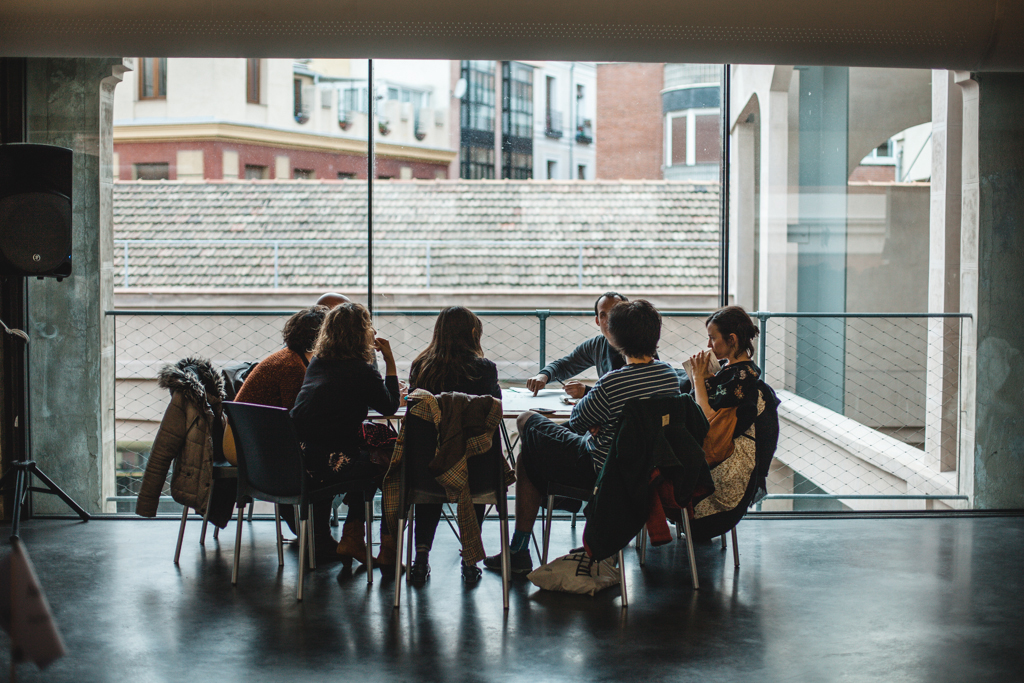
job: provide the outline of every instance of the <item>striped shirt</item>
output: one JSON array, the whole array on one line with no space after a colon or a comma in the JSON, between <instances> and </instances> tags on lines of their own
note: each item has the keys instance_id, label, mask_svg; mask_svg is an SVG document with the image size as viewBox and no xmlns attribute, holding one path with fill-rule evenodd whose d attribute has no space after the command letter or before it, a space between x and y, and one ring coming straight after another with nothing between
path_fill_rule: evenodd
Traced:
<instances>
[{"instance_id":1,"label":"striped shirt","mask_svg":"<svg viewBox=\"0 0 1024 683\"><path fill-rule=\"evenodd\" d=\"M646 364L631 364L602 376L593 387L574 407L568 425L571 430L584 435L591 427L600 427L599 433L587 439L587 449L592 458L596 470L600 471L606 459L618 428L618 423L623 406L630 399L668 393L675 395L679 393L679 377L669 364L656 360Z\"/></svg>"}]
</instances>

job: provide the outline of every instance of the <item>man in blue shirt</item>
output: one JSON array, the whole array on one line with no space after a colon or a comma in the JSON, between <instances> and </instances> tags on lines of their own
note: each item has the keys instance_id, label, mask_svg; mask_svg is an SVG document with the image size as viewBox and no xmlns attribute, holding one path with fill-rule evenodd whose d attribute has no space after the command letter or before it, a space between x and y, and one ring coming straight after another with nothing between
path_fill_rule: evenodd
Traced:
<instances>
[{"instance_id":1,"label":"man in blue shirt","mask_svg":"<svg viewBox=\"0 0 1024 683\"><path fill-rule=\"evenodd\" d=\"M610 450L624 404L630 399L668 393L678 394L678 376L675 370L655 357L661 330L661 316L655 307L645 300L616 303L607 314L607 336L623 356L624 365L603 375L575 406L567 425L560 425L537 413L526 411L516 420L521 442L521 450L516 469L515 531L511 544L513 573L527 573L533 569L528 543L542 501L546 498L548 481L585 489L592 488ZM485 567L501 570L501 555L485 558Z\"/></svg>"},{"instance_id":2,"label":"man in blue shirt","mask_svg":"<svg viewBox=\"0 0 1024 683\"><path fill-rule=\"evenodd\" d=\"M581 398L591 388L578 381L565 381L592 367L596 367L599 377L624 366L625 362L620 353L608 342L608 313L617 303L629 301L626 297L614 291L608 291L601 295L594 304L595 322L602 334L589 339L581 344L567 356L549 363L536 375L527 380L527 389L532 390L534 395L548 383L552 381L564 382L564 390L573 398Z\"/></svg>"}]
</instances>

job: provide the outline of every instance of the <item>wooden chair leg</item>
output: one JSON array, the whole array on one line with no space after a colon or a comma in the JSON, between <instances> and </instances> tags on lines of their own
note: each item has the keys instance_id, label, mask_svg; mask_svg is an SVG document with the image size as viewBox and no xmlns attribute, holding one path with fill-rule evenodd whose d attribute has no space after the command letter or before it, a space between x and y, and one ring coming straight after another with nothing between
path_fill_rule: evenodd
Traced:
<instances>
[{"instance_id":1,"label":"wooden chair leg","mask_svg":"<svg viewBox=\"0 0 1024 683\"><path fill-rule=\"evenodd\" d=\"M547 564L550 536L553 518L554 495L549 495L547 501L547 506L543 531L543 547L542 552L541 565Z\"/></svg>"},{"instance_id":2,"label":"wooden chair leg","mask_svg":"<svg viewBox=\"0 0 1024 683\"><path fill-rule=\"evenodd\" d=\"M691 527L688 513L685 509L682 514L684 525L686 542L694 590L699 590L699 582L697 572L694 547L693 548Z\"/></svg>"},{"instance_id":3,"label":"wooden chair leg","mask_svg":"<svg viewBox=\"0 0 1024 683\"><path fill-rule=\"evenodd\" d=\"M366 537L365 542L367 555L366 557L367 579L367 584L372 584L373 580L373 565L372 542L373 504L372 497L364 503L364 511L366 530Z\"/></svg>"},{"instance_id":4,"label":"wooden chair leg","mask_svg":"<svg viewBox=\"0 0 1024 683\"><path fill-rule=\"evenodd\" d=\"M203 518L203 523L201 528L200 543L201 547L205 545L205 538L207 530L211 503L216 482L214 479L211 483L210 489Z\"/></svg>"},{"instance_id":5,"label":"wooden chair leg","mask_svg":"<svg viewBox=\"0 0 1024 683\"><path fill-rule=\"evenodd\" d=\"M177 565L179 560L187 518L189 507L184 507L180 524L176 548L174 556L174 564Z\"/></svg>"},{"instance_id":6,"label":"wooden chair leg","mask_svg":"<svg viewBox=\"0 0 1024 683\"><path fill-rule=\"evenodd\" d=\"M304 578L306 567L305 559L306 557L306 545L308 541L308 528L309 524L307 520L302 519L300 522L299 535L300 548L299 549L299 557L300 561L297 586L297 601L301 602L303 598Z\"/></svg>"},{"instance_id":7,"label":"wooden chair leg","mask_svg":"<svg viewBox=\"0 0 1024 683\"><path fill-rule=\"evenodd\" d=\"M279 567L283 566L283 541L280 511L279 505L275 503L274 507L276 534L276 540L279 562Z\"/></svg>"},{"instance_id":8,"label":"wooden chair leg","mask_svg":"<svg viewBox=\"0 0 1024 683\"><path fill-rule=\"evenodd\" d=\"M622 550L620 549L618 553L618 560L620 572L621 604L622 608L625 609L628 605L628 598L626 574L624 564L624 555Z\"/></svg>"},{"instance_id":9,"label":"wooden chair leg","mask_svg":"<svg viewBox=\"0 0 1024 683\"><path fill-rule=\"evenodd\" d=\"M401 591L402 582L400 574L400 570L403 547L405 540L405 528L406 520L401 515L398 521L398 527L395 531L396 552L395 583L394 601L393 606L396 609L400 607Z\"/></svg>"},{"instance_id":10,"label":"wooden chair leg","mask_svg":"<svg viewBox=\"0 0 1024 683\"><path fill-rule=\"evenodd\" d=\"M243 516L244 512L244 502L238 506L236 526L236 532L235 547L232 577L232 585L237 585L240 559L240 554Z\"/></svg>"}]
</instances>

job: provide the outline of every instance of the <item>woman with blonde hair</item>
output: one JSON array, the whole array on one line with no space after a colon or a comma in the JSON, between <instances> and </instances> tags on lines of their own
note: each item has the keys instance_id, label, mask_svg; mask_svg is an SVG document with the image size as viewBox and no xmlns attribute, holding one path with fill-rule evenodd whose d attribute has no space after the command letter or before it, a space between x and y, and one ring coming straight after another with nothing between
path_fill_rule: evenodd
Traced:
<instances>
[{"instance_id":1,"label":"woman with blonde hair","mask_svg":"<svg viewBox=\"0 0 1024 683\"><path fill-rule=\"evenodd\" d=\"M325 483L374 477L380 474L380 468L373 464L362 437L362 424L371 408L383 415L393 415L400 405L401 393L394 357L388 340L376 337L369 311L361 303L342 303L327 313L321 327L305 377L291 413L304 453L307 470L318 482ZM363 561L366 551L363 535L364 503L362 494L349 493L345 500L349 510L340 543L335 544L329 528L329 501L313 508L314 535L318 551L328 556L333 555L349 565L352 559ZM385 378L375 368L375 351L380 351L385 363Z\"/></svg>"}]
</instances>

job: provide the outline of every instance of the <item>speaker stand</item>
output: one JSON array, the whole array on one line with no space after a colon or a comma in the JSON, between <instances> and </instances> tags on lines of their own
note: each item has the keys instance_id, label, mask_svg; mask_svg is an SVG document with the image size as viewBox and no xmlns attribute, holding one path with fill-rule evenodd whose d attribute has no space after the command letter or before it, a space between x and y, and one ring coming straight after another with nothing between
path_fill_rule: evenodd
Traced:
<instances>
[{"instance_id":1,"label":"speaker stand","mask_svg":"<svg viewBox=\"0 0 1024 683\"><path fill-rule=\"evenodd\" d=\"M0 479L0 491L9 476L14 475L15 488L11 542L19 538L21 515L26 495L30 491L55 495L59 497L86 523L91 519L90 515L65 492L40 470L35 461L17 461L10 463L10 468ZM44 484L46 488L31 486L33 475Z\"/></svg>"}]
</instances>

